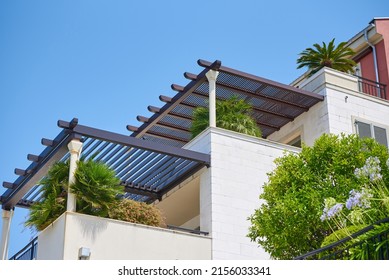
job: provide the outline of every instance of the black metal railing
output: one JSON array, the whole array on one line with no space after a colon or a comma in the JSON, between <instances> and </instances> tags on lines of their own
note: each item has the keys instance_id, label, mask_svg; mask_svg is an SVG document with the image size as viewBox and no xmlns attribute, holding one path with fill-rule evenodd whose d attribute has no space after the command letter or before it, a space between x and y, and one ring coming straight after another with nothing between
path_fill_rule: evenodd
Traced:
<instances>
[{"instance_id":1,"label":"black metal railing","mask_svg":"<svg viewBox=\"0 0 389 280\"><path fill-rule=\"evenodd\" d=\"M387 99L386 92L386 85L381 83L357 76L358 80L358 84L359 90L360 91L366 94L384 99Z\"/></svg>"},{"instance_id":2,"label":"black metal railing","mask_svg":"<svg viewBox=\"0 0 389 280\"><path fill-rule=\"evenodd\" d=\"M167 225L167 228L173 230L185 232L199 235L203 235L205 236L209 235L209 232L202 231L194 229L189 229L181 227L171 225Z\"/></svg>"},{"instance_id":3,"label":"black metal railing","mask_svg":"<svg viewBox=\"0 0 389 280\"><path fill-rule=\"evenodd\" d=\"M360 236L369 232L375 228L375 225L379 225L389 223L389 218L387 218L377 222L374 224L364 228L357 232L338 241L316 250L310 252L295 258L295 260L304 260L308 259L317 260L335 260L358 259L381 260L389 260L389 229L383 231L375 235L359 241L350 243L351 240L354 240ZM357 257L356 254L360 254Z\"/></svg>"},{"instance_id":4,"label":"black metal railing","mask_svg":"<svg viewBox=\"0 0 389 280\"><path fill-rule=\"evenodd\" d=\"M37 255L37 249L38 241L38 237L35 237L32 241L27 244L26 246L13 256L9 259L12 260L32 260L36 259Z\"/></svg>"}]
</instances>

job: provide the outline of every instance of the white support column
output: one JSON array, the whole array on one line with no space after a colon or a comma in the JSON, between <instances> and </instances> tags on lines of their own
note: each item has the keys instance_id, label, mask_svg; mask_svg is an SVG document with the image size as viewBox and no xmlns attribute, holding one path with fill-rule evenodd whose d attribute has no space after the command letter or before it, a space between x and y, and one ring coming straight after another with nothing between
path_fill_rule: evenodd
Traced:
<instances>
[{"instance_id":1,"label":"white support column","mask_svg":"<svg viewBox=\"0 0 389 280\"><path fill-rule=\"evenodd\" d=\"M0 253L0 260L7 260L8 258L8 249L10 232L11 220L12 220L13 212L12 210L4 210L3 208L2 213L2 232L1 236Z\"/></svg>"},{"instance_id":2,"label":"white support column","mask_svg":"<svg viewBox=\"0 0 389 280\"><path fill-rule=\"evenodd\" d=\"M209 84L209 126L212 127L216 127L216 80L219 73L220 72L210 69L206 74Z\"/></svg>"},{"instance_id":3,"label":"white support column","mask_svg":"<svg viewBox=\"0 0 389 280\"><path fill-rule=\"evenodd\" d=\"M82 142L76 139L73 139L73 140L69 142L68 147L70 154L70 159L69 180L69 186L75 182L75 171L77 167L77 163L79 159L81 152L82 146ZM67 205L67 211L74 212L76 211L76 199L75 195L71 193L70 189L68 190Z\"/></svg>"}]
</instances>

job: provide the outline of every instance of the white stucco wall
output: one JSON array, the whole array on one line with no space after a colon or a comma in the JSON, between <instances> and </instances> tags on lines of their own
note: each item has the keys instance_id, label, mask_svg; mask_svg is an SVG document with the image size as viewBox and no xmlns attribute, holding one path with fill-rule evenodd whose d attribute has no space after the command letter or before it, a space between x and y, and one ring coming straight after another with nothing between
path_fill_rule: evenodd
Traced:
<instances>
[{"instance_id":1,"label":"white stucco wall","mask_svg":"<svg viewBox=\"0 0 389 280\"><path fill-rule=\"evenodd\" d=\"M63 241L65 240L65 216L63 215L53 223L48 226L38 235L37 258L39 260L59 260L63 259L64 255L64 245Z\"/></svg>"},{"instance_id":2,"label":"white stucco wall","mask_svg":"<svg viewBox=\"0 0 389 280\"><path fill-rule=\"evenodd\" d=\"M274 168L274 159L283 155L285 150L299 151L299 149L262 139L256 138L217 128L209 128L185 147L193 150L211 153L211 167L201 175L200 196L200 224L201 230L210 231L212 239L212 259L269 259L269 255L255 243L251 242L247 236L250 223L247 219L260 205L259 196L262 190L262 185L267 179L266 173Z\"/></svg>"},{"instance_id":3,"label":"white stucco wall","mask_svg":"<svg viewBox=\"0 0 389 280\"><path fill-rule=\"evenodd\" d=\"M210 237L200 236L166 229L147 226L75 213L69 212L65 212L48 230L44 230L38 237L38 259L54 259L77 260L79 248L84 247L89 248L91 253L90 260L150 259L211 259L211 241Z\"/></svg>"}]
</instances>

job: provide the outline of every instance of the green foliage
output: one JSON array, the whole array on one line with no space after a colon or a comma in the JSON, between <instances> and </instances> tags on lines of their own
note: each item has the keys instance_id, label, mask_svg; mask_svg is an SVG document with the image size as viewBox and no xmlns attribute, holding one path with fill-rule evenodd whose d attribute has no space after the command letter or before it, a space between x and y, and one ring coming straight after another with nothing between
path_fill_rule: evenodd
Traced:
<instances>
[{"instance_id":1,"label":"green foliage","mask_svg":"<svg viewBox=\"0 0 389 280\"><path fill-rule=\"evenodd\" d=\"M107 217L109 208L117 201L117 195L123 193L123 188L120 184L120 180L116 176L115 172L102 163L91 160L79 161L75 175L76 181L71 187L71 192L77 196L77 211L81 213L103 217Z\"/></svg>"},{"instance_id":2,"label":"green foliage","mask_svg":"<svg viewBox=\"0 0 389 280\"><path fill-rule=\"evenodd\" d=\"M350 255L349 259L356 260L370 260L389 259L388 250L380 250L380 249L389 247L389 238L377 238L377 235L381 234L384 232L388 233L385 235L388 236L389 224L387 223L383 223L385 224L375 225L373 230L371 230L357 238L353 240L353 244L357 244L348 250Z\"/></svg>"},{"instance_id":3,"label":"green foliage","mask_svg":"<svg viewBox=\"0 0 389 280\"><path fill-rule=\"evenodd\" d=\"M389 247L389 238L377 238L379 234L387 235L389 230L389 223L384 223L382 224L374 225L374 228L363 234L346 242L335 247L331 250L326 250L319 255L319 258L324 258L330 254L344 250L345 251L342 257L343 260L378 260L382 258L387 259L389 258L387 250L379 250L383 247L385 248ZM324 247L340 240L367 227L367 225L359 224L361 225L352 225L335 231L324 239L321 247Z\"/></svg>"},{"instance_id":4,"label":"green foliage","mask_svg":"<svg viewBox=\"0 0 389 280\"><path fill-rule=\"evenodd\" d=\"M103 163L91 160L84 161L82 160L78 162L78 167L75 173L76 182L71 186L71 190L76 196L77 212L87 214L98 216L107 217L109 208L117 201L118 194L123 192L119 179L116 177L114 172ZM38 230L42 230L57 219L61 215L66 211L69 174L69 161L64 162L57 162L50 168L46 176L41 180L40 184L42 187L42 199L38 202L32 205L29 216L25 224L30 227Z\"/></svg>"},{"instance_id":5,"label":"green foliage","mask_svg":"<svg viewBox=\"0 0 389 280\"><path fill-rule=\"evenodd\" d=\"M143 224L151 226L164 227L165 223L161 213L159 209L152 205L147 204L143 202L139 202L131 200L123 199L115 204L109 211L109 218L130 222Z\"/></svg>"},{"instance_id":6,"label":"green foliage","mask_svg":"<svg viewBox=\"0 0 389 280\"><path fill-rule=\"evenodd\" d=\"M216 123L217 127L218 127L258 137L261 137L261 131L256 122L250 115L252 109L251 105L235 96L223 101L216 101ZM209 108L199 107L194 110L192 125L190 129L193 138L199 134L209 126Z\"/></svg>"},{"instance_id":7,"label":"green foliage","mask_svg":"<svg viewBox=\"0 0 389 280\"><path fill-rule=\"evenodd\" d=\"M359 225L352 225L345 228L340 229L330 234L324 238L323 242L321 247L324 247L340 240L348 236L350 236L350 234L357 232L362 229L368 226L369 225L361 224ZM349 243L345 245L349 245L352 243Z\"/></svg>"},{"instance_id":8,"label":"green foliage","mask_svg":"<svg viewBox=\"0 0 389 280\"><path fill-rule=\"evenodd\" d=\"M321 219L326 221L334 232L324 239L322 246L341 239L346 236L343 233L349 236L368 225L375 223L389 217L389 190L381 173L389 170L389 159L383 165L378 157L368 157L363 167L355 168L354 175L360 182L359 187L350 191L347 201L337 201L332 197L324 199L326 202ZM376 236L389 229L389 223L374 225L374 229L343 244L335 250L343 249L348 246L343 255L344 259L378 259L383 257L382 254L385 250L379 251L380 247L388 245L388 238L377 238ZM332 204L327 202L332 200Z\"/></svg>"},{"instance_id":9,"label":"green foliage","mask_svg":"<svg viewBox=\"0 0 389 280\"><path fill-rule=\"evenodd\" d=\"M346 237L350 236L351 233L353 233L357 232L367 226L368 225L359 224L361 225L355 225L349 226L345 228L340 229L330 234L324 238L321 248L326 246L334 243ZM345 250L349 245L350 247L353 243L353 239L349 241L344 243L337 246L332 249L329 249L319 254L319 259L324 258L332 253L334 253L340 250ZM347 255L346 257L345 255L343 259L347 259Z\"/></svg>"},{"instance_id":10,"label":"green foliage","mask_svg":"<svg viewBox=\"0 0 389 280\"><path fill-rule=\"evenodd\" d=\"M318 44L313 44L314 48L308 48L299 54L301 56L297 59L298 67L296 68L308 67L309 73L308 75L311 76L322 68L327 67L335 69L342 72L351 73L353 72L353 68L356 64L350 57L354 55L355 53L351 48L346 46L348 42L342 42L336 47L333 38L328 45L322 41L322 47Z\"/></svg>"},{"instance_id":11,"label":"green foliage","mask_svg":"<svg viewBox=\"0 0 389 280\"><path fill-rule=\"evenodd\" d=\"M67 191L68 185L69 163L58 162L50 168L46 177L41 180L40 184L42 187L42 201L31 205L29 217L25 224L29 227L35 228L40 231L42 230L50 224L56 219L65 211L66 205Z\"/></svg>"},{"instance_id":12,"label":"green foliage","mask_svg":"<svg viewBox=\"0 0 389 280\"><path fill-rule=\"evenodd\" d=\"M115 177L115 173L107 167L104 163L91 160L84 161L82 160L78 162L78 167L75 173L76 180L75 184L71 186L72 192L76 194L77 198L76 203L78 208L78 212L88 214L99 216L107 216L108 210L112 204L116 202L118 194L122 193L122 189L119 185L119 180ZM34 228L40 231L56 220L61 215L66 211L69 174L69 161L64 162L57 162L50 168L46 176L41 180L40 184L42 187L42 199L38 202L32 205L28 218L25 224L29 227Z\"/></svg>"},{"instance_id":13,"label":"green foliage","mask_svg":"<svg viewBox=\"0 0 389 280\"><path fill-rule=\"evenodd\" d=\"M75 174L75 183L70 186L72 193L76 195L77 212L97 216L115 219L154 226L164 226L164 220L160 212L156 207L140 202L124 199L120 199L120 194L123 194L123 188L120 184L120 180L116 176L115 172L102 162L91 160L79 160ZM46 177L39 183L42 187L42 198L40 202L33 204L30 210L30 214L25 224L29 227L34 228L40 231L44 229L66 211L69 174L69 161L65 162L57 162L50 168Z\"/></svg>"},{"instance_id":14,"label":"green foliage","mask_svg":"<svg viewBox=\"0 0 389 280\"><path fill-rule=\"evenodd\" d=\"M260 197L264 202L249 219L251 223L248 236L260 245L276 259L290 259L320 247L325 237L332 232L330 225L320 220L323 210L323 202L325 198L332 197L339 201L344 201L348 196L350 191L357 188L360 183L354 174L355 168L363 166L367 157L376 156L384 163L388 160L388 152L386 148L373 140L366 138L362 139L355 135L322 135L311 148L303 145L302 151L298 154L289 153L275 160L276 168L268 174L269 180L263 187L263 192ZM384 180L389 180L387 167L383 172Z\"/></svg>"}]
</instances>

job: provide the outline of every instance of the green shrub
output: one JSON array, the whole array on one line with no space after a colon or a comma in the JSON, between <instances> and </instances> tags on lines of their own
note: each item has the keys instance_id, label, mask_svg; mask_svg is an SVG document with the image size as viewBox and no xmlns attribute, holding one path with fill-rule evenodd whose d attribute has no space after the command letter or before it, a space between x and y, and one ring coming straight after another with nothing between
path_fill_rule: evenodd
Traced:
<instances>
[{"instance_id":1,"label":"green shrub","mask_svg":"<svg viewBox=\"0 0 389 280\"><path fill-rule=\"evenodd\" d=\"M118 200L118 195L123 193L123 188L120 184L120 180L116 176L115 172L102 162L88 160L86 161L78 161L77 168L75 174L75 182L71 187L71 192L77 197L77 212L97 216L104 217L108 217L108 211L113 204Z\"/></svg>"},{"instance_id":2,"label":"green shrub","mask_svg":"<svg viewBox=\"0 0 389 280\"><path fill-rule=\"evenodd\" d=\"M165 223L161 213L157 207L141 202L134 201L132 200L124 199L117 202L109 211L108 217L114 219L135 223L143 224L145 225L161 227L165 227Z\"/></svg>"},{"instance_id":3,"label":"green shrub","mask_svg":"<svg viewBox=\"0 0 389 280\"><path fill-rule=\"evenodd\" d=\"M355 135L321 135L311 148L303 145L302 151L298 154L289 153L275 160L276 168L268 174L269 180L263 187L263 192L259 198L265 201L249 219L251 223L248 236L266 250L274 259L290 259L319 248L325 237L332 233L331 226L320 218L323 213L323 203L326 198L331 197L338 201L345 201L349 196L350 191L361 187L358 179L354 174L354 170L364 165L366 159L372 156L378 157L382 164L383 181L389 182L389 172L385 164L389 157L387 148L368 138L362 139Z\"/></svg>"},{"instance_id":4,"label":"green shrub","mask_svg":"<svg viewBox=\"0 0 389 280\"><path fill-rule=\"evenodd\" d=\"M42 195L41 201L33 204L30 209L29 216L25 224L27 226L31 228L35 228L40 231L56 220L61 214L65 212L67 198L67 194L69 169L69 163L57 162L49 170L46 176L40 182L42 189L41 195Z\"/></svg>"}]
</instances>

